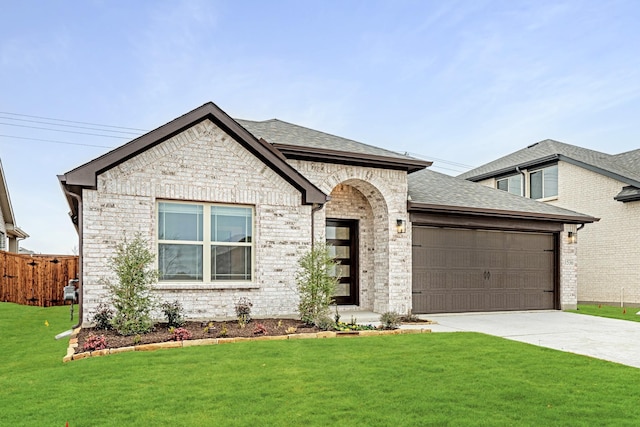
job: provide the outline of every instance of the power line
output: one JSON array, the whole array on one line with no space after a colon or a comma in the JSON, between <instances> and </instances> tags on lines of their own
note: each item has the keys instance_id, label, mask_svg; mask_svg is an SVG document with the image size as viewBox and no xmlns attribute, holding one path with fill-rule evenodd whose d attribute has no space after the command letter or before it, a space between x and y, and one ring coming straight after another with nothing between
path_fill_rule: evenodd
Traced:
<instances>
[{"instance_id":1,"label":"power line","mask_svg":"<svg viewBox=\"0 0 640 427\"><path fill-rule=\"evenodd\" d=\"M60 124L47 122L35 120L31 120L23 119L8 117L1 117L0 115L0 119L5 119L24 122L42 124L67 127L82 129L93 130L105 132L123 133L125 134L140 135L140 133L138 132L115 130L99 128L85 126L81 126L64 124Z\"/></svg>"},{"instance_id":2,"label":"power line","mask_svg":"<svg viewBox=\"0 0 640 427\"><path fill-rule=\"evenodd\" d=\"M440 162L445 163L449 165L467 169L472 169L476 167L476 166L469 165L437 158L424 155L415 153L407 152L404 154L409 155L427 160L434 160Z\"/></svg>"},{"instance_id":3,"label":"power line","mask_svg":"<svg viewBox=\"0 0 640 427\"><path fill-rule=\"evenodd\" d=\"M109 138L130 139L132 138L124 136L108 135L91 133L57 129L47 128L33 126L29 126L16 124L0 122L0 125L4 125L24 128L51 131L76 134L103 137Z\"/></svg>"},{"instance_id":4,"label":"power line","mask_svg":"<svg viewBox=\"0 0 640 427\"><path fill-rule=\"evenodd\" d=\"M12 138L13 139L29 140L45 142L62 144L71 145L91 147L102 148L107 148L112 149L116 147L111 146L106 146L87 144L79 143L75 143L62 141L43 139L24 137L8 135L0 134L0 137Z\"/></svg>"},{"instance_id":5,"label":"power line","mask_svg":"<svg viewBox=\"0 0 640 427\"><path fill-rule=\"evenodd\" d=\"M120 129L124 129L144 132L148 132L148 130L135 128L118 126L98 124L94 123L87 122L75 121L60 119L29 115L7 112L0 112L0 114L12 115L17 116L33 118L46 120L53 121L58 121L62 122L80 124L94 126L106 127Z\"/></svg>"}]
</instances>

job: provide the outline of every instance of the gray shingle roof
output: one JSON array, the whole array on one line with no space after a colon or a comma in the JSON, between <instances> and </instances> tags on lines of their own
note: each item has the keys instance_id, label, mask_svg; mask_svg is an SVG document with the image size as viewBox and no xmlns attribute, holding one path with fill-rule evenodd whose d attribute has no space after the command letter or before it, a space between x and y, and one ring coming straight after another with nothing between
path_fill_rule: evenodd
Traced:
<instances>
[{"instance_id":1,"label":"gray shingle roof","mask_svg":"<svg viewBox=\"0 0 640 427\"><path fill-rule=\"evenodd\" d=\"M276 119L272 119L264 121L254 121L239 119L235 119L238 123L258 138L262 138L267 141L273 144L279 144L339 151L367 155L374 155L402 159L415 159L395 152L326 133L301 126L289 123Z\"/></svg>"},{"instance_id":2,"label":"gray shingle roof","mask_svg":"<svg viewBox=\"0 0 640 427\"><path fill-rule=\"evenodd\" d=\"M616 155L612 155L568 144L553 140L547 139L488 163L458 176L460 178L476 181L495 176L515 170L516 166L522 167L534 165L549 160L562 160L569 161L615 178L623 182L636 186L640 185L640 150L633 151Z\"/></svg>"},{"instance_id":3,"label":"gray shingle roof","mask_svg":"<svg viewBox=\"0 0 640 427\"><path fill-rule=\"evenodd\" d=\"M555 206L512 194L459 178L446 175L427 169L408 175L409 193L412 202L416 203L488 210L500 210L563 217L584 217L585 221L589 222L594 219L589 216Z\"/></svg>"}]
</instances>

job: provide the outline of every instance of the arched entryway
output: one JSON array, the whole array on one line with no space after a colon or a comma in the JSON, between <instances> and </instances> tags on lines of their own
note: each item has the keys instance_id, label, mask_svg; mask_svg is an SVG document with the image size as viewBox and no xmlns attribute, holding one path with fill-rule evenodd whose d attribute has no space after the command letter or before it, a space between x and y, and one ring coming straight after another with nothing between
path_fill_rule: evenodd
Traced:
<instances>
[{"instance_id":1,"label":"arched entryway","mask_svg":"<svg viewBox=\"0 0 640 427\"><path fill-rule=\"evenodd\" d=\"M325 206L325 237L327 242L333 245L332 252L340 263L338 270L340 281L336 295L337 304L354 305L367 310L384 311L389 303L389 223L386 200L381 192L372 184L358 179L347 179L334 187L330 192L331 200Z\"/></svg>"}]
</instances>

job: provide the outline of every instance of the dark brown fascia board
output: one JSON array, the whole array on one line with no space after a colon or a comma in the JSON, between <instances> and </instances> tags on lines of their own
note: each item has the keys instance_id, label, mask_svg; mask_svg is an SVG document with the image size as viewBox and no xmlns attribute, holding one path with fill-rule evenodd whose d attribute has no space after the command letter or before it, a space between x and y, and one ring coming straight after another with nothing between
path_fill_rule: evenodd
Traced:
<instances>
[{"instance_id":1,"label":"dark brown fascia board","mask_svg":"<svg viewBox=\"0 0 640 427\"><path fill-rule=\"evenodd\" d=\"M529 219L541 221L550 221L574 224L583 224L596 222L601 219L585 215L583 216L561 215L503 210L493 209L487 209L468 207L437 205L414 202L409 201L408 206L408 212L421 212L470 215L475 215L489 217L496 217L520 219Z\"/></svg>"},{"instance_id":2,"label":"dark brown fascia board","mask_svg":"<svg viewBox=\"0 0 640 427\"><path fill-rule=\"evenodd\" d=\"M303 204L325 204L328 196L309 181L285 161L284 157L276 153L273 147L264 140L260 141L213 103L209 102L164 125L69 172L64 175L64 182L66 186L76 186L95 189L97 184L97 176L101 173L114 167L121 163L207 119L213 122L260 159L283 178L301 192Z\"/></svg>"},{"instance_id":3,"label":"dark brown fascia board","mask_svg":"<svg viewBox=\"0 0 640 427\"><path fill-rule=\"evenodd\" d=\"M335 150L307 147L285 144L273 143L274 147L284 154L287 158L292 159L332 163L347 164L368 167L400 170L404 170L408 173L412 173L426 168L432 165L433 162L423 160L406 158L406 159L383 156L349 152Z\"/></svg>"}]
</instances>

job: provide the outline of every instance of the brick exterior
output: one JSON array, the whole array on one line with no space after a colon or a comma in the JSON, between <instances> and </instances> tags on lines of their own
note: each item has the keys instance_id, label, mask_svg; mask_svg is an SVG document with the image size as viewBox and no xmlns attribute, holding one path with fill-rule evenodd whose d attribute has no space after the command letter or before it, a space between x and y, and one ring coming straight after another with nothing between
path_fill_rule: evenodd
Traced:
<instances>
[{"instance_id":1,"label":"brick exterior","mask_svg":"<svg viewBox=\"0 0 640 427\"><path fill-rule=\"evenodd\" d=\"M599 222L588 224L578 232L578 243L561 248L563 258L565 250L569 249L577 252L577 274L565 271L567 267L561 261L561 271L562 287L570 289L571 277L577 275L577 301L587 303L599 303L640 305L640 243L637 238L637 231L640 226L640 202L623 203L613 199L626 184L620 181L563 161L558 163L558 196L544 201L547 203L599 218ZM495 188L495 179L488 179L478 183ZM566 240L566 233L563 234L562 242Z\"/></svg>"},{"instance_id":2,"label":"brick exterior","mask_svg":"<svg viewBox=\"0 0 640 427\"><path fill-rule=\"evenodd\" d=\"M295 279L299 257L311 247L312 208L301 204L301 195L297 190L211 122L207 120L99 175L96 190L83 190L83 272L84 322L89 321L96 307L107 295L105 280L115 280L107 261L112 257L114 247L126 237L139 233L148 241L153 252L157 252L156 203L160 200L204 202L249 205L254 207L254 273L252 282L212 284L159 282L156 292L161 300L181 302L188 317L202 319L234 317L234 303L243 295L252 299L254 316L285 315L295 313L298 301ZM314 215L316 240L323 241L326 217L352 218L360 220L362 241L360 246L361 308L382 312L389 310L405 312L410 308L411 294L410 233L397 234L394 227L396 218L407 219L406 205L407 183L406 172L292 160L292 165L327 194L335 198Z\"/></svg>"},{"instance_id":3,"label":"brick exterior","mask_svg":"<svg viewBox=\"0 0 640 427\"><path fill-rule=\"evenodd\" d=\"M620 192L625 183L565 162L559 162L559 192L557 200L550 201L551 204L601 218L599 222L588 224L578 232L579 251L578 256L579 267L578 272L578 301L583 302L611 303L620 304L622 299L625 304L640 305L640 242L638 238L638 230L640 226L640 202L623 203L613 199Z\"/></svg>"}]
</instances>

